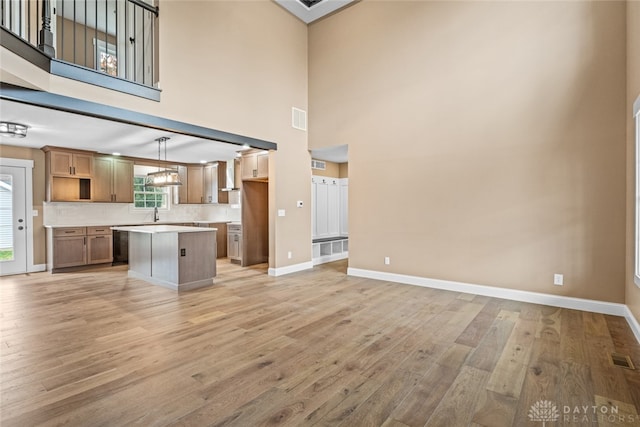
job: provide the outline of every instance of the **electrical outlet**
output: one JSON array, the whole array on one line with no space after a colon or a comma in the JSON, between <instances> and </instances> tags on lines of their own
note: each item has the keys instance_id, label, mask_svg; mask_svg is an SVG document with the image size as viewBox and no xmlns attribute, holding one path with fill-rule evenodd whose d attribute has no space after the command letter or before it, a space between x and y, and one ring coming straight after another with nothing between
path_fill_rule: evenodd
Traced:
<instances>
[{"instance_id":1,"label":"electrical outlet","mask_svg":"<svg viewBox=\"0 0 640 427\"><path fill-rule=\"evenodd\" d=\"M561 286L563 285L563 274L554 274L554 285Z\"/></svg>"},{"instance_id":2,"label":"electrical outlet","mask_svg":"<svg viewBox=\"0 0 640 427\"><path fill-rule=\"evenodd\" d=\"M384 264L386 265L390 265L390 257L385 257L384 260Z\"/></svg>"},{"instance_id":3,"label":"electrical outlet","mask_svg":"<svg viewBox=\"0 0 640 427\"><path fill-rule=\"evenodd\" d=\"M287 254L289 260L290 259L292 258L292 252L290 251L289 250Z\"/></svg>"}]
</instances>

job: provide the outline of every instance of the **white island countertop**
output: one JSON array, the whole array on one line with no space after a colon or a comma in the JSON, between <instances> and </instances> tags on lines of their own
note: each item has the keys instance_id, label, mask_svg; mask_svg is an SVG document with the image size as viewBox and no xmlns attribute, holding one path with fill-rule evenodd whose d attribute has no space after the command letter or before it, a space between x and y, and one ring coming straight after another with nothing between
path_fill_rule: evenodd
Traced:
<instances>
[{"instance_id":1,"label":"white island countertop","mask_svg":"<svg viewBox=\"0 0 640 427\"><path fill-rule=\"evenodd\" d=\"M154 234L159 233L174 233L197 232L214 232L218 230L216 228L183 226L167 225L142 225L138 226L117 226L111 227L112 230L133 232Z\"/></svg>"}]
</instances>

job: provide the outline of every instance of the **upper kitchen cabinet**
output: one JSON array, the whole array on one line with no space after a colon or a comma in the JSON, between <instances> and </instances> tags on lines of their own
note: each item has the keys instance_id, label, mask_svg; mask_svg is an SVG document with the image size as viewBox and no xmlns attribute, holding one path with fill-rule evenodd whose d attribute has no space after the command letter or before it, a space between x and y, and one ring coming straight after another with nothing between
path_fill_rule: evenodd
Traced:
<instances>
[{"instance_id":1,"label":"upper kitchen cabinet","mask_svg":"<svg viewBox=\"0 0 640 427\"><path fill-rule=\"evenodd\" d=\"M188 203L188 185L187 166L177 165L172 168L178 171L179 178L182 185L178 186L178 187L174 194L174 197L177 197L177 202L175 198L173 199L179 204Z\"/></svg>"},{"instance_id":2,"label":"upper kitchen cabinet","mask_svg":"<svg viewBox=\"0 0 640 427\"><path fill-rule=\"evenodd\" d=\"M187 166L187 203L194 204L199 204L204 203L204 170L203 166Z\"/></svg>"},{"instance_id":3,"label":"upper kitchen cabinet","mask_svg":"<svg viewBox=\"0 0 640 427\"><path fill-rule=\"evenodd\" d=\"M92 201L101 202L133 203L133 190L134 162L130 160L106 156L99 156L94 158L94 176L92 182L92 186L93 194Z\"/></svg>"},{"instance_id":4,"label":"upper kitchen cabinet","mask_svg":"<svg viewBox=\"0 0 640 427\"><path fill-rule=\"evenodd\" d=\"M93 167L93 154L80 151L62 150L51 147L44 147L45 155L46 197L47 201L53 202L60 201L91 201L91 190Z\"/></svg>"},{"instance_id":5,"label":"upper kitchen cabinet","mask_svg":"<svg viewBox=\"0 0 640 427\"><path fill-rule=\"evenodd\" d=\"M179 203L202 204L228 203L228 195L221 191L221 183L225 181L225 168L221 165L226 162L219 162L211 164L194 166L190 165L183 169L178 169L181 176L186 168L186 189L180 189L179 199ZM186 203L184 196L186 192ZM183 180L183 188L185 184Z\"/></svg>"},{"instance_id":6,"label":"upper kitchen cabinet","mask_svg":"<svg viewBox=\"0 0 640 427\"><path fill-rule=\"evenodd\" d=\"M49 171L50 175L61 176L91 178L93 173L93 155L88 153L69 151L64 151L54 150L46 146L43 150L47 153L47 161L49 165Z\"/></svg>"},{"instance_id":7,"label":"upper kitchen cabinet","mask_svg":"<svg viewBox=\"0 0 640 427\"><path fill-rule=\"evenodd\" d=\"M259 151L244 152L241 158L241 172L242 180L259 180L261 181L268 180L269 160L269 155L268 151L257 150Z\"/></svg>"}]
</instances>

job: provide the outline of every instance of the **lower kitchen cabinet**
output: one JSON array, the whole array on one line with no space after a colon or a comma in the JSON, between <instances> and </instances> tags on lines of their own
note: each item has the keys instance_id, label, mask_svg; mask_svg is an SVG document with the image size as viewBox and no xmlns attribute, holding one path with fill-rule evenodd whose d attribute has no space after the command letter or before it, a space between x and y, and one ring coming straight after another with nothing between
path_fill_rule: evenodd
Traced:
<instances>
[{"instance_id":1,"label":"lower kitchen cabinet","mask_svg":"<svg viewBox=\"0 0 640 427\"><path fill-rule=\"evenodd\" d=\"M87 264L111 263L113 259L113 246L112 233L110 227L87 227Z\"/></svg>"},{"instance_id":2,"label":"lower kitchen cabinet","mask_svg":"<svg viewBox=\"0 0 640 427\"><path fill-rule=\"evenodd\" d=\"M55 237L53 240L53 268L61 268L77 266L86 264L86 236L82 235L81 236L59 237Z\"/></svg>"},{"instance_id":3,"label":"lower kitchen cabinet","mask_svg":"<svg viewBox=\"0 0 640 427\"><path fill-rule=\"evenodd\" d=\"M48 267L52 272L69 267L75 267L92 264L108 263L112 262L112 233L110 227L69 227L55 228L47 234L48 246L48 250L51 255L48 261Z\"/></svg>"},{"instance_id":4,"label":"lower kitchen cabinet","mask_svg":"<svg viewBox=\"0 0 640 427\"><path fill-rule=\"evenodd\" d=\"M240 224L229 224L227 228L227 256L231 262L241 263L242 259L242 230Z\"/></svg>"}]
</instances>

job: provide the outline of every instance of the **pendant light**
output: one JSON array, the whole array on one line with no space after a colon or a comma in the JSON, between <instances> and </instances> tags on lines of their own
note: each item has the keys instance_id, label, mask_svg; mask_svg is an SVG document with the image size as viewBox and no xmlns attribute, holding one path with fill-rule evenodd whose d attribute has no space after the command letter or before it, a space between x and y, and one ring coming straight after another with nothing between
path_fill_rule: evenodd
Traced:
<instances>
[{"instance_id":1,"label":"pendant light","mask_svg":"<svg viewBox=\"0 0 640 427\"><path fill-rule=\"evenodd\" d=\"M182 185L178 171L174 169L161 169L161 148L164 143L164 161L167 162L166 149L166 141L171 138L166 137L162 137L155 140L158 142L158 171L147 174L145 186L158 187L173 186Z\"/></svg>"}]
</instances>

